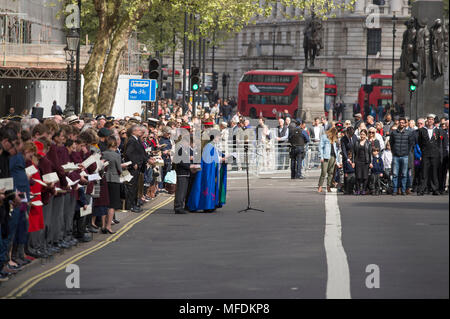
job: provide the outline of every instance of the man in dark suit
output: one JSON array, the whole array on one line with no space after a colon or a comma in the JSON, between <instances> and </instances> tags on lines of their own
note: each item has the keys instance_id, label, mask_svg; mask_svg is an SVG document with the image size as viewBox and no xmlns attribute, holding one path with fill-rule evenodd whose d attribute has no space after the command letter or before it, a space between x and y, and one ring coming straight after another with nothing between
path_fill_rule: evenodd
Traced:
<instances>
[{"instance_id":1,"label":"man in dark suit","mask_svg":"<svg viewBox=\"0 0 450 319\"><path fill-rule=\"evenodd\" d=\"M127 209L130 208L130 210L137 213L142 211L139 204L137 196L138 192L138 187L139 173L147 160L147 155L143 146L140 140L140 136L143 134L138 124L130 128L130 135L126 144L125 149L124 155L126 161L131 161L133 165L130 165L129 171L133 178L130 182L131 185L127 193L126 204Z\"/></svg>"},{"instance_id":2,"label":"man in dark suit","mask_svg":"<svg viewBox=\"0 0 450 319\"><path fill-rule=\"evenodd\" d=\"M342 152L343 162L347 162L348 158L348 153L349 151L353 152L353 147L358 141L358 139L354 132L355 131L353 127L349 126L345 131L344 130L345 134L341 139L341 148Z\"/></svg>"},{"instance_id":3,"label":"man in dark suit","mask_svg":"<svg viewBox=\"0 0 450 319\"><path fill-rule=\"evenodd\" d=\"M331 128L331 124L328 121L326 117L322 116L321 118L321 122L323 126L325 132L329 130Z\"/></svg>"},{"instance_id":4,"label":"man in dark suit","mask_svg":"<svg viewBox=\"0 0 450 319\"><path fill-rule=\"evenodd\" d=\"M442 154L440 163L439 176L439 193L442 195L445 191L446 181L448 169L449 161L448 163L449 157L449 139L448 120L445 122L441 123L441 130L443 138L442 141L442 146L441 144L442 150L441 149Z\"/></svg>"},{"instance_id":5,"label":"man in dark suit","mask_svg":"<svg viewBox=\"0 0 450 319\"><path fill-rule=\"evenodd\" d=\"M440 159L442 143L442 131L434 126L434 121L435 115L430 113L427 117L426 126L419 129L418 136L418 143L422 153L422 162L421 183L417 192L417 195L424 195L425 188L429 185L430 187L429 191L432 191L433 195L439 195L438 190L439 187L438 182L438 171L440 163Z\"/></svg>"}]
</instances>

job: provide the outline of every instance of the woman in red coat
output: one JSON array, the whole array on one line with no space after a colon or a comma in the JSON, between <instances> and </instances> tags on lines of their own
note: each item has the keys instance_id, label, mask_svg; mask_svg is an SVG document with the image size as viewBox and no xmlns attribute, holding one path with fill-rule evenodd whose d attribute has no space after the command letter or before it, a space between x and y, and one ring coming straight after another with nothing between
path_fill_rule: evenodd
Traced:
<instances>
[{"instance_id":1,"label":"woman in red coat","mask_svg":"<svg viewBox=\"0 0 450 319\"><path fill-rule=\"evenodd\" d=\"M44 229L43 204L41 194L43 186L34 180L42 181L37 165L38 161L37 156L37 149L36 144L30 141L25 143L23 152L26 162L27 168L34 168L35 172L29 175L30 183L30 200L31 206L28 219L29 225L28 229L29 235L29 239L28 243L29 247L29 251L35 251L39 254L43 254L43 247L40 241L40 230Z\"/></svg>"}]
</instances>

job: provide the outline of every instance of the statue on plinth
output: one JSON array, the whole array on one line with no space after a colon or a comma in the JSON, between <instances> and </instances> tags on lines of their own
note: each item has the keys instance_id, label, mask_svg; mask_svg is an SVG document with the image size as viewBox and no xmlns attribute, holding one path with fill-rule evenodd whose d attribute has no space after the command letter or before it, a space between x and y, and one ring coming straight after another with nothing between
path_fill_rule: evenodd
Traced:
<instances>
[{"instance_id":1,"label":"statue on plinth","mask_svg":"<svg viewBox=\"0 0 450 319\"><path fill-rule=\"evenodd\" d=\"M320 55L320 51L323 47L322 42L322 22L313 12L310 19L307 20L306 25L304 32L303 46L304 50L305 60L305 70L309 69L308 68L308 60L310 60L310 66L313 67L314 63L315 57Z\"/></svg>"}]
</instances>

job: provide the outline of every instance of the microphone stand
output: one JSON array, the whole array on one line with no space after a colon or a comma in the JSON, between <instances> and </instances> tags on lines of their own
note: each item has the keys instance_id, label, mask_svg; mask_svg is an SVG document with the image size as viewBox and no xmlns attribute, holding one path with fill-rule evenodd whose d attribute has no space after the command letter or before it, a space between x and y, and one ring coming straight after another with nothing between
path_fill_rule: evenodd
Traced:
<instances>
[{"instance_id":1,"label":"microphone stand","mask_svg":"<svg viewBox=\"0 0 450 319\"><path fill-rule=\"evenodd\" d=\"M248 205L246 209L241 210L237 213L246 212L252 210L261 212L265 212L264 211L259 209L253 208L250 205L250 199L249 180L249 173L248 154L248 144L249 143L245 142L244 149L244 155L246 167L247 188L248 201Z\"/></svg>"}]
</instances>

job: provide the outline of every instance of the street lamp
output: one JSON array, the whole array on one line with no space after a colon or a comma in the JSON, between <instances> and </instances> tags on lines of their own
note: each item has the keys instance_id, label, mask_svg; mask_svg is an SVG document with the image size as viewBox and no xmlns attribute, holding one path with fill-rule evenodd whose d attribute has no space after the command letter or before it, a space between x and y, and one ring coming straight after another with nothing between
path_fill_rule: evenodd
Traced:
<instances>
[{"instance_id":1,"label":"street lamp","mask_svg":"<svg viewBox=\"0 0 450 319\"><path fill-rule=\"evenodd\" d=\"M276 23L273 23L272 28L273 28L272 37L272 41L273 39L272 43L273 49L272 59L273 65L272 69L275 70L275 35L276 27L277 27Z\"/></svg>"},{"instance_id":2,"label":"street lamp","mask_svg":"<svg viewBox=\"0 0 450 319\"><path fill-rule=\"evenodd\" d=\"M396 23L397 19L396 14L397 11L398 13L401 9L401 1L397 0L391 0L391 10L393 14L392 20L393 22L393 27L392 32L393 32L392 53L392 90L391 107L393 107L394 103L394 71L395 73L394 67L395 57L395 53Z\"/></svg>"},{"instance_id":3,"label":"street lamp","mask_svg":"<svg viewBox=\"0 0 450 319\"><path fill-rule=\"evenodd\" d=\"M80 36L76 28L71 28L73 29L70 29L66 37L67 49L70 51L75 51L77 50L80 38Z\"/></svg>"},{"instance_id":4,"label":"street lamp","mask_svg":"<svg viewBox=\"0 0 450 319\"><path fill-rule=\"evenodd\" d=\"M66 42L67 46L64 50L66 55L66 61L68 62L67 81L67 106L64 111L67 114L72 112L75 113L75 93L73 89L73 75L74 71L75 55L78 48L80 36L76 28L71 28L66 36Z\"/></svg>"}]
</instances>

